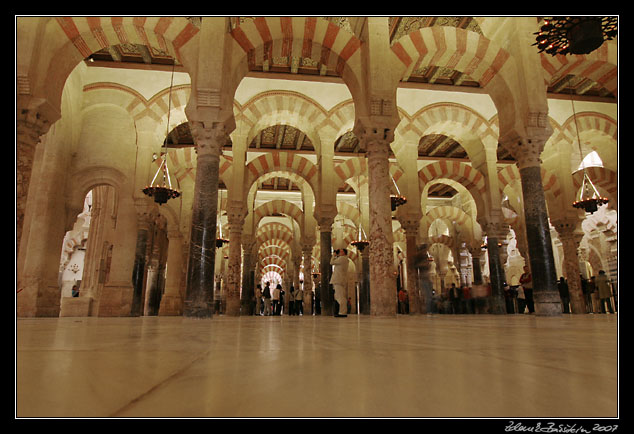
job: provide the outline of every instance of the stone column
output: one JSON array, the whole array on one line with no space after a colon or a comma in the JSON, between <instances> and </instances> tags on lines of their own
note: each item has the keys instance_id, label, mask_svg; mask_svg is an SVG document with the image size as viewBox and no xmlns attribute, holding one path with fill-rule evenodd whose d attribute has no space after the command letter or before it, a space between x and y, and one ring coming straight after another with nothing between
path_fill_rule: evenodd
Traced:
<instances>
[{"instance_id":1,"label":"stone column","mask_svg":"<svg viewBox=\"0 0 634 434\"><path fill-rule=\"evenodd\" d=\"M167 241L166 228L166 223L165 219L160 217L155 220L155 227L152 245L152 249L150 261L150 268L152 271L152 279L148 278L147 315L154 316L158 316L165 283L165 268Z\"/></svg>"},{"instance_id":2,"label":"stone column","mask_svg":"<svg viewBox=\"0 0 634 434\"><path fill-rule=\"evenodd\" d=\"M241 315L253 315L254 313L255 305L253 301L255 285L254 258L253 248L255 244L253 237L245 237L244 234L241 238L242 242L243 261L242 266L242 281L241 304Z\"/></svg>"},{"instance_id":3,"label":"stone column","mask_svg":"<svg viewBox=\"0 0 634 434\"><path fill-rule=\"evenodd\" d=\"M427 244L419 244L416 249L416 253L414 258L418 276L418 288L420 289L419 312L423 314L432 313L432 294L433 284L431 278L431 269L432 261L430 261Z\"/></svg>"},{"instance_id":4,"label":"stone column","mask_svg":"<svg viewBox=\"0 0 634 434\"><path fill-rule=\"evenodd\" d=\"M17 249L19 249L22 235L26 205L35 155L36 148L42 136L48 132L51 124L44 116L36 110L22 109L17 111L16 120L16 242Z\"/></svg>"},{"instance_id":5,"label":"stone column","mask_svg":"<svg viewBox=\"0 0 634 434\"><path fill-rule=\"evenodd\" d=\"M137 222L136 245L133 273L132 276L133 294L131 312L131 316L142 316L144 305L144 286L146 274L146 264L147 248L149 240L151 227L151 217L148 210L142 208L137 210Z\"/></svg>"},{"instance_id":6,"label":"stone column","mask_svg":"<svg viewBox=\"0 0 634 434\"><path fill-rule=\"evenodd\" d=\"M320 234L320 259L321 289L320 297L321 305L321 314L333 316L333 295L331 292L330 278L332 273L332 266L330 265L332 244L332 225L334 221L334 217L328 216L327 217L321 216L318 221Z\"/></svg>"},{"instance_id":7,"label":"stone column","mask_svg":"<svg viewBox=\"0 0 634 434\"><path fill-rule=\"evenodd\" d=\"M421 313L420 298L421 299L416 259L417 251L417 239L419 227L419 220L415 219L410 219L408 220L401 220L401 225L405 231L406 245L406 255L407 289L409 297L409 313Z\"/></svg>"},{"instance_id":8,"label":"stone column","mask_svg":"<svg viewBox=\"0 0 634 434\"><path fill-rule=\"evenodd\" d=\"M231 316L239 316L241 305L240 293L241 271L241 266L242 230L244 222L244 214L240 203L236 204L232 203L227 209L229 240L229 248L227 265L226 294L226 315ZM247 310L243 314L248 315Z\"/></svg>"},{"instance_id":9,"label":"stone column","mask_svg":"<svg viewBox=\"0 0 634 434\"><path fill-rule=\"evenodd\" d=\"M370 295L370 271L369 248L365 247L360 249L361 259L361 274L359 294L359 314L369 315L371 312L370 308L371 304Z\"/></svg>"},{"instance_id":10,"label":"stone column","mask_svg":"<svg viewBox=\"0 0 634 434\"><path fill-rule=\"evenodd\" d=\"M535 314L543 316L558 316L562 314L560 298L557 288L556 270L554 262L547 209L541 176L540 155L547 137L543 134L540 136L536 135L532 138L518 138L511 142L502 143L512 154L516 158L519 169L522 187L527 244L533 283L533 292L535 303Z\"/></svg>"},{"instance_id":11,"label":"stone column","mask_svg":"<svg viewBox=\"0 0 634 434\"><path fill-rule=\"evenodd\" d=\"M310 316L313 297L312 266L312 252L313 248L312 244L304 244L302 247L302 251L304 263L304 273L303 314Z\"/></svg>"},{"instance_id":12,"label":"stone column","mask_svg":"<svg viewBox=\"0 0 634 434\"><path fill-rule=\"evenodd\" d=\"M482 278L482 268L481 263L482 249L479 247L475 247L477 248L471 249L472 261L473 274L472 283L474 285L481 285L483 281Z\"/></svg>"},{"instance_id":13,"label":"stone column","mask_svg":"<svg viewBox=\"0 0 634 434\"><path fill-rule=\"evenodd\" d=\"M563 269L565 277L567 281L570 297L571 313L576 314L586 314L586 306L584 297L581 286L578 249L581 241L584 235L582 231L578 229L576 224L569 222L560 222L553 222L563 246L564 258Z\"/></svg>"},{"instance_id":14,"label":"stone column","mask_svg":"<svg viewBox=\"0 0 634 434\"><path fill-rule=\"evenodd\" d=\"M205 128L201 122L189 122L196 145L197 155L197 164L192 217L186 295L184 306L184 317L211 318L213 314L214 286L214 278L217 208L219 180L219 161L221 149L226 138L226 134L221 126L213 128Z\"/></svg>"},{"instance_id":15,"label":"stone column","mask_svg":"<svg viewBox=\"0 0 634 434\"><path fill-rule=\"evenodd\" d=\"M167 234L169 242L168 246L167 267L167 273L164 293L161 300L159 311L159 316L178 316L182 315L183 302L180 293L180 286L182 274L183 262L183 237L179 230L169 230Z\"/></svg>"},{"instance_id":16,"label":"stone column","mask_svg":"<svg viewBox=\"0 0 634 434\"><path fill-rule=\"evenodd\" d=\"M506 238L503 234L502 224L490 223L484 226L487 234L487 248L488 252L491 290L491 294L489 302L490 312L493 314L502 314L506 313L504 294L504 285L506 281L503 265L500 255L500 251L502 244L499 240Z\"/></svg>"},{"instance_id":17,"label":"stone column","mask_svg":"<svg viewBox=\"0 0 634 434\"><path fill-rule=\"evenodd\" d=\"M393 244L390 195L390 187L392 183L389 172L389 160L388 160L390 137L385 135L383 129L366 129L359 137L364 146L368 163L369 191L369 222L370 226L369 237L370 289L372 302L370 308L371 315L378 316L396 316L396 281L394 273L392 244Z\"/></svg>"}]
</instances>

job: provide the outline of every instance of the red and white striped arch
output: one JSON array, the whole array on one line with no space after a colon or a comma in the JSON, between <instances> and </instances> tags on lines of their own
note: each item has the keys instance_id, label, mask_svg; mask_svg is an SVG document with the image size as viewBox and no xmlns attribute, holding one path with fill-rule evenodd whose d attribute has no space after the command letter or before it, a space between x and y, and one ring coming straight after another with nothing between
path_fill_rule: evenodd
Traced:
<instances>
[{"instance_id":1,"label":"red and white striped arch","mask_svg":"<svg viewBox=\"0 0 634 434\"><path fill-rule=\"evenodd\" d=\"M418 172L420 191L423 191L426 184L435 180L442 179L449 179L457 182L462 185L470 192L477 204L481 204L486 193L486 183L483 175L468 164L463 162L445 160L441 160L422 167ZM477 210L481 211L479 205Z\"/></svg>"},{"instance_id":2,"label":"red and white striped arch","mask_svg":"<svg viewBox=\"0 0 634 434\"><path fill-rule=\"evenodd\" d=\"M258 256L259 260L269 257L276 256L280 258L284 261L288 261L290 257L290 253L288 249L276 244L268 244L260 248L258 252Z\"/></svg>"},{"instance_id":3,"label":"red and white striped arch","mask_svg":"<svg viewBox=\"0 0 634 434\"><path fill-rule=\"evenodd\" d=\"M181 61L180 49L198 33L199 29L184 17L101 17L89 16L87 17L56 17L57 22L68 39L72 43L83 58L87 58L90 54L112 45L128 43L138 44L157 48L168 53Z\"/></svg>"},{"instance_id":4,"label":"red and white striped arch","mask_svg":"<svg viewBox=\"0 0 634 434\"><path fill-rule=\"evenodd\" d=\"M426 66L438 66L453 69L464 73L479 83L481 87L485 87L504 66L510 56L508 52L494 42L477 33L454 27L434 26L420 29L412 32L402 37L392 45L391 49L405 69L402 79L406 80L415 69Z\"/></svg>"},{"instance_id":5,"label":"red and white striped arch","mask_svg":"<svg viewBox=\"0 0 634 434\"><path fill-rule=\"evenodd\" d=\"M348 179L358 176L362 176L367 174L367 165L366 158L362 157L354 157L346 160L345 161L334 166L334 170L339 179L339 183L337 187L343 186Z\"/></svg>"},{"instance_id":6,"label":"red and white striped arch","mask_svg":"<svg viewBox=\"0 0 634 434\"><path fill-rule=\"evenodd\" d=\"M317 178L318 169L311 161L300 155L293 153L275 151L264 153L246 165L246 171L245 194L249 191L253 183L261 176L273 171L284 171L294 173L298 175L306 181L311 187L314 195L318 191Z\"/></svg>"},{"instance_id":7,"label":"red and white striped arch","mask_svg":"<svg viewBox=\"0 0 634 434\"><path fill-rule=\"evenodd\" d=\"M552 56L545 53L541 53L541 64L545 72L545 82L549 83L558 79L571 75L587 78L601 85L616 96L618 89L618 50L617 43L607 41L591 53L584 55L562 55Z\"/></svg>"},{"instance_id":8,"label":"red and white striped arch","mask_svg":"<svg viewBox=\"0 0 634 434\"><path fill-rule=\"evenodd\" d=\"M357 37L329 21L318 17L256 17L252 20L246 20L229 32L247 56L249 67L255 66L256 59L271 60L275 57L287 57L310 58L319 63L330 66L338 72L342 72L346 63L359 49L361 42Z\"/></svg>"},{"instance_id":9,"label":"red and white striped arch","mask_svg":"<svg viewBox=\"0 0 634 434\"><path fill-rule=\"evenodd\" d=\"M265 243L269 240L278 240L290 245L293 239L293 233L289 227L281 223L275 222L270 222L262 225L257 228L256 235L257 243L260 245Z\"/></svg>"},{"instance_id":10,"label":"red and white striped arch","mask_svg":"<svg viewBox=\"0 0 634 434\"><path fill-rule=\"evenodd\" d=\"M241 109L241 113L250 129L246 139L248 143L264 128L275 125L289 125L298 129L308 137L318 150L320 142L319 131L321 125L327 123L328 112L315 101L300 93L282 90L261 92L246 103Z\"/></svg>"},{"instance_id":11,"label":"red and white striped arch","mask_svg":"<svg viewBox=\"0 0 634 434\"><path fill-rule=\"evenodd\" d=\"M277 214L283 214L292 218L299 226L302 231L304 226L303 221L303 212L298 206L289 201L277 199L277 200L268 201L259 206L253 211L254 215L254 223L256 227L258 226L260 221L263 217L276 215Z\"/></svg>"},{"instance_id":12,"label":"red and white striped arch","mask_svg":"<svg viewBox=\"0 0 634 434\"><path fill-rule=\"evenodd\" d=\"M541 167L541 177L544 191L548 191L555 197L560 196L562 192L560 182L555 174ZM520 180L519 170L516 165L509 165L498 172L498 177L500 192L502 192L507 185L516 180Z\"/></svg>"},{"instance_id":13,"label":"red and white striped arch","mask_svg":"<svg viewBox=\"0 0 634 434\"><path fill-rule=\"evenodd\" d=\"M440 103L430 105L417 112L410 118L404 117L395 132L407 141L418 140L428 134L442 134L457 140L470 156L476 155L482 151L483 144L487 142L497 143L498 134L495 127L475 111L462 105L453 103Z\"/></svg>"}]
</instances>

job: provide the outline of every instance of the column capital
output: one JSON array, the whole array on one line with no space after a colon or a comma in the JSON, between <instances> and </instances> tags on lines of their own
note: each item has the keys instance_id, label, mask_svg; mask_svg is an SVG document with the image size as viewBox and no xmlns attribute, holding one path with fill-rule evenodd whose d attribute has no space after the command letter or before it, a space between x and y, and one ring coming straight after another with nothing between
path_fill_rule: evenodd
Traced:
<instances>
[{"instance_id":1,"label":"column capital","mask_svg":"<svg viewBox=\"0 0 634 434\"><path fill-rule=\"evenodd\" d=\"M550 221L551 223L556 230L561 241L573 241L577 244L579 244L584 235L583 231L580 226L580 220L563 219L563 220Z\"/></svg>"},{"instance_id":2,"label":"column capital","mask_svg":"<svg viewBox=\"0 0 634 434\"><path fill-rule=\"evenodd\" d=\"M499 138L499 144L509 151L517 161L517 165L521 169L525 167L540 166L541 162L540 156L544 148L545 143L552 134L552 129L548 122L548 112L529 112L526 118L525 127L525 132L512 131Z\"/></svg>"},{"instance_id":3,"label":"column capital","mask_svg":"<svg viewBox=\"0 0 634 434\"><path fill-rule=\"evenodd\" d=\"M196 144L196 151L199 156L209 155L214 156L219 156L223 147L229 140L229 132L223 123L213 123L211 127L207 127L203 122L193 121L189 123L192 135Z\"/></svg>"},{"instance_id":4,"label":"column capital","mask_svg":"<svg viewBox=\"0 0 634 434\"><path fill-rule=\"evenodd\" d=\"M398 216L397 214L397 219L406 233L406 235L411 234L418 234L420 226L420 221L423 215L410 215Z\"/></svg>"}]
</instances>

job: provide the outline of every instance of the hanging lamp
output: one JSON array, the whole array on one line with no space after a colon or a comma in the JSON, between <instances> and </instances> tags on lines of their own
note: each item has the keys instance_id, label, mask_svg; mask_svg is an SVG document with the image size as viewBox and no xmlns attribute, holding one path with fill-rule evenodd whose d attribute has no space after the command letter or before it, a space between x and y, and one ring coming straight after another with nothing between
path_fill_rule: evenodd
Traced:
<instances>
[{"instance_id":1,"label":"hanging lamp","mask_svg":"<svg viewBox=\"0 0 634 434\"><path fill-rule=\"evenodd\" d=\"M394 185L397 194L395 196L394 194L390 195L391 206L391 210L395 212L396 208L408 202L405 196L401 195L400 191L392 175L390 173L390 177Z\"/></svg>"},{"instance_id":2,"label":"hanging lamp","mask_svg":"<svg viewBox=\"0 0 634 434\"><path fill-rule=\"evenodd\" d=\"M588 54L601 46L605 40L612 40L617 34L618 17L576 16L571 17L550 17L545 19L540 31L534 33L536 42L531 45L537 45L540 53L545 52L553 56L571 54L581 55Z\"/></svg>"},{"instance_id":3,"label":"hanging lamp","mask_svg":"<svg viewBox=\"0 0 634 434\"><path fill-rule=\"evenodd\" d=\"M572 206L576 208L582 209L586 212L592 214L598 210L598 206L609 202L609 199L602 197L592 182L587 172L585 164L583 164L583 157L578 127L572 94L571 77L569 81L572 108L573 112L573 118L575 125L580 157L582 164L583 176L582 185L576 200L573 202Z\"/></svg>"},{"instance_id":4,"label":"hanging lamp","mask_svg":"<svg viewBox=\"0 0 634 434\"><path fill-rule=\"evenodd\" d=\"M216 248L220 248L225 244L229 242L230 241L222 237L222 225L221 216L222 208L221 210L222 198L222 192L223 191L219 190L220 195L219 196L218 210L217 217L218 236L216 239Z\"/></svg>"},{"instance_id":5,"label":"hanging lamp","mask_svg":"<svg viewBox=\"0 0 634 434\"><path fill-rule=\"evenodd\" d=\"M362 252L369 244L367 237L363 229L361 219L360 194L360 187L359 178L357 175L357 208L359 211L359 215L357 239L351 243L358 251Z\"/></svg>"},{"instance_id":6,"label":"hanging lamp","mask_svg":"<svg viewBox=\"0 0 634 434\"><path fill-rule=\"evenodd\" d=\"M158 169L149 185L142 190L144 194L153 198L155 202L161 205L165 203L170 199L179 197L181 193L172 187L167 161L167 137L169 136L169 132L171 105L171 99L173 84L175 60L174 60L171 77L169 96L166 138L163 144L163 149L160 156L161 162ZM160 179L155 185L155 181L159 178L160 173L162 176L162 186L160 183Z\"/></svg>"}]
</instances>

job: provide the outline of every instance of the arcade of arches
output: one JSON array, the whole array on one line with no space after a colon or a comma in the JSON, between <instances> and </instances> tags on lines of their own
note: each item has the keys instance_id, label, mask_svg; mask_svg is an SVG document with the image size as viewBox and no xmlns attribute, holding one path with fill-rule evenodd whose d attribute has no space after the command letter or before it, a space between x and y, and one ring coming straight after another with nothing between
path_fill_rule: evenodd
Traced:
<instances>
[{"instance_id":1,"label":"arcade of arches","mask_svg":"<svg viewBox=\"0 0 634 434\"><path fill-rule=\"evenodd\" d=\"M397 315L397 287L408 289L411 315L433 312L432 296L455 284L487 289L487 313L504 312L504 284L517 285L525 264L532 270L536 315L561 316L562 308L556 281L563 276L568 280L571 313L587 313L580 280L604 269L617 293L617 82L617 41L610 41L586 56L550 56L532 46L539 17L18 17L16 21L17 121L17 317L99 316L114 317L158 315L200 317L253 315L253 287L264 279L304 289L304 316L317 288L328 287L331 249L348 248L348 291L354 313L381 316ZM182 194L160 206L142 193L165 155L171 183ZM592 215L571 207L582 185L583 167L608 203ZM333 299L328 291L320 291L322 313L332 313ZM389 195L404 195L406 203L392 210ZM360 251L351 242L366 236L370 246ZM72 285L79 285L80 297L71 297Z\"/></svg>"}]
</instances>

